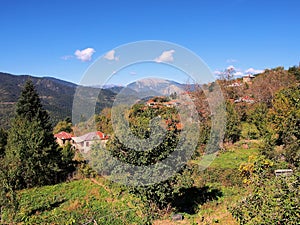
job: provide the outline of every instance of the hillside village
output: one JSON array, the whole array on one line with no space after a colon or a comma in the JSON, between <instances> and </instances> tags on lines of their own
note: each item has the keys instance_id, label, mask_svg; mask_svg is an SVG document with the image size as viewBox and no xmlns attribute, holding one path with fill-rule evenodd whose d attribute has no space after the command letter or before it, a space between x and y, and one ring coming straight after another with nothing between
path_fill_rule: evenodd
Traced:
<instances>
[{"instance_id":1,"label":"hillside village","mask_svg":"<svg viewBox=\"0 0 300 225\"><path fill-rule=\"evenodd\" d=\"M0 60L0 225L300 225L300 15L300 0L284 1L233 0L223 1L134 1L64 0L50 1L36 0L16 1L2 0L0 4L1 49Z\"/></svg>"},{"instance_id":2,"label":"hillside village","mask_svg":"<svg viewBox=\"0 0 300 225\"><path fill-rule=\"evenodd\" d=\"M94 132L90 132L84 135L77 137L69 133L62 131L54 135L55 139L56 137L56 142L62 147L66 145L68 143L70 143L75 150L80 152L81 153L88 153L90 150L92 145L96 142L100 142L104 147L109 138L109 135L107 135L99 131Z\"/></svg>"},{"instance_id":3,"label":"hillside village","mask_svg":"<svg viewBox=\"0 0 300 225\"><path fill-rule=\"evenodd\" d=\"M278 220L282 224L294 225L298 221L299 203L299 95L299 66L287 70L280 67L255 75L248 75L242 78L233 79L219 79L200 88L187 89L180 93L173 93L167 96L155 96L139 101L124 113L130 125L131 132L139 138L148 138L152 135L160 135L149 127L150 120L157 116L164 122L159 124L167 132L161 144L152 149L144 151L143 146L138 144L138 152L117 138L112 127L111 108L107 107L93 117L74 125L69 118L60 121L52 129L47 112L43 109L33 83L27 81L19 99L23 104L16 103L16 115L8 132L0 130L0 152L2 185L15 184L13 189L2 189L7 193L0 198L0 202L8 208L2 208L1 220L22 223L37 224L43 222L58 224L64 224L71 220L76 224L92 223L109 224L227 224L235 225L250 223L255 220L272 224ZM172 153L181 132L185 132L186 124L181 123L178 108L181 107L190 113L194 107L200 119L197 125L200 134L197 147L194 154L183 169L165 181L144 187L129 187L110 181L109 177L119 172L119 168L107 153L126 163L142 166L153 165ZM223 140L215 159L205 171L200 170L210 136L212 114L206 94L214 90L215 85L219 85L224 95L227 121ZM88 129L92 118L96 125L95 132ZM22 105L28 105L37 110L28 112ZM281 206L274 212L269 212L269 208L275 208L274 204ZM124 179L133 174L133 170L124 174ZM129 137L127 143L137 145ZM10 213L16 204L15 214ZM25 93L32 93L33 100ZM124 215L120 216L119 211L125 211ZM196 116L191 113L188 120ZM147 177L147 173L142 171L143 177ZM279 202L278 197L286 200ZM26 148L26 154L21 153ZM53 145L54 141L60 146ZM45 148L45 153L40 152Z\"/></svg>"}]
</instances>

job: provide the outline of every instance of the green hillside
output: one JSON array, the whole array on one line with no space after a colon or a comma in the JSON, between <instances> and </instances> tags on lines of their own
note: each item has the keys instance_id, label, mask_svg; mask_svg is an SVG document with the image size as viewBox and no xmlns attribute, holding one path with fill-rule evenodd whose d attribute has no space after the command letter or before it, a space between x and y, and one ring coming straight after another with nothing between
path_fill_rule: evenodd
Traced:
<instances>
[{"instance_id":1,"label":"green hillside","mask_svg":"<svg viewBox=\"0 0 300 225\"><path fill-rule=\"evenodd\" d=\"M12 118L16 103L20 94L22 88L24 84L27 79L31 79L33 82L38 92L44 107L49 113L51 117L53 124L68 117L72 118L72 110L73 100L77 85L69 82L64 81L49 77L44 77L40 78L27 75L14 75L0 72L0 127L8 127L9 125L10 118ZM111 106L113 101L116 94L109 90L101 90L101 95L98 101L97 106L97 110L101 111L102 108ZM100 90L96 88L84 87L85 93L90 92L99 92ZM86 100L82 99L83 103Z\"/></svg>"},{"instance_id":2,"label":"green hillside","mask_svg":"<svg viewBox=\"0 0 300 225\"><path fill-rule=\"evenodd\" d=\"M17 193L20 199L19 206L20 207L15 219L16 222L26 224L95 224L95 220L97 224L142 224L146 219L143 214L143 207L138 200L116 185L111 185L102 178L96 179L86 179L68 182L56 185L24 190ZM4 222L10 215L4 213L2 218Z\"/></svg>"}]
</instances>

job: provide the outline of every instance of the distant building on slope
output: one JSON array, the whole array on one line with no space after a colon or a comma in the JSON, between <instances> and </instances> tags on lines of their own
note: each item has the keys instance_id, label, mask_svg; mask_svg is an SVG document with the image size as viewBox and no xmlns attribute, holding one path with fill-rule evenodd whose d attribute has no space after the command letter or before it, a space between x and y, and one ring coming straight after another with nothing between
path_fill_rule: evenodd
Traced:
<instances>
[{"instance_id":1,"label":"distant building on slope","mask_svg":"<svg viewBox=\"0 0 300 225\"><path fill-rule=\"evenodd\" d=\"M69 133L62 131L63 132L59 132L59 133L54 135L55 138L57 143L58 143L59 146L63 147L65 145L69 142L72 144L73 144L72 139L73 135Z\"/></svg>"},{"instance_id":2,"label":"distant building on slope","mask_svg":"<svg viewBox=\"0 0 300 225\"><path fill-rule=\"evenodd\" d=\"M91 146L96 142L100 142L101 144L105 145L109 137L103 133L99 131L95 131L97 132L91 132L81 136L77 137L72 137L73 142L73 146L79 151L83 153L86 153L90 151L91 150Z\"/></svg>"},{"instance_id":3,"label":"distant building on slope","mask_svg":"<svg viewBox=\"0 0 300 225\"><path fill-rule=\"evenodd\" d=\"M241 97L235 100L234 99L234 103L237 103L244 102L252 104L255 103L255 99L248 96L244 96L246 97Z\"/></svg>"},{"instance_id":4,"label":"distant building on slope","mask_svg":"<svg viewBox=\"0 0 300 225\"><path fill-rule=\"evenodd\" d=\"M252 80L256 77L250 74L249 75L243 76L243 82L246 83L252 83Z\"/></svg>"}]
</instances>

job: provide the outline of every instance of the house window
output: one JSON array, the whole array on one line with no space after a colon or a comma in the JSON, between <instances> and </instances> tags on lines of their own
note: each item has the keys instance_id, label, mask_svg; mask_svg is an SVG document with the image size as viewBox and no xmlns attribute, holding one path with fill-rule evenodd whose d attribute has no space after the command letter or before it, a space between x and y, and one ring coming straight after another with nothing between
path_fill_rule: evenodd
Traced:
<instances>
[{"instance_id":1,"label":"house window","mask_svg":"<svg viewBox=\"0 0 300 225\"><path fill-rule=\"evenodd\" d=\"M86 147L89 147L89 142L86 142Z\"/></svg>"}]
</instances>

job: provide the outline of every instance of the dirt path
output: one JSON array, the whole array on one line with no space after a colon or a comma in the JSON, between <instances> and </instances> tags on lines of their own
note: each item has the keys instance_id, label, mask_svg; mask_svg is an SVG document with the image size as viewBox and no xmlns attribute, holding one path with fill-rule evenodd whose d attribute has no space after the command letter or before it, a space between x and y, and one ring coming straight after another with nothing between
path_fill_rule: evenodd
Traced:
<instances>
[{"instance_id":1,"label":"dirt path","mask_svg":"<svg viewBox=\"0 0 300 225\"><path fill-rule=\"evenodd\" d=\"M90 179L91 181L99 186L100 186L106 190L107 192L111 193L111 190L101 183L96 180L97 179L91 178Z\"/></svg>"}]
</instances>

